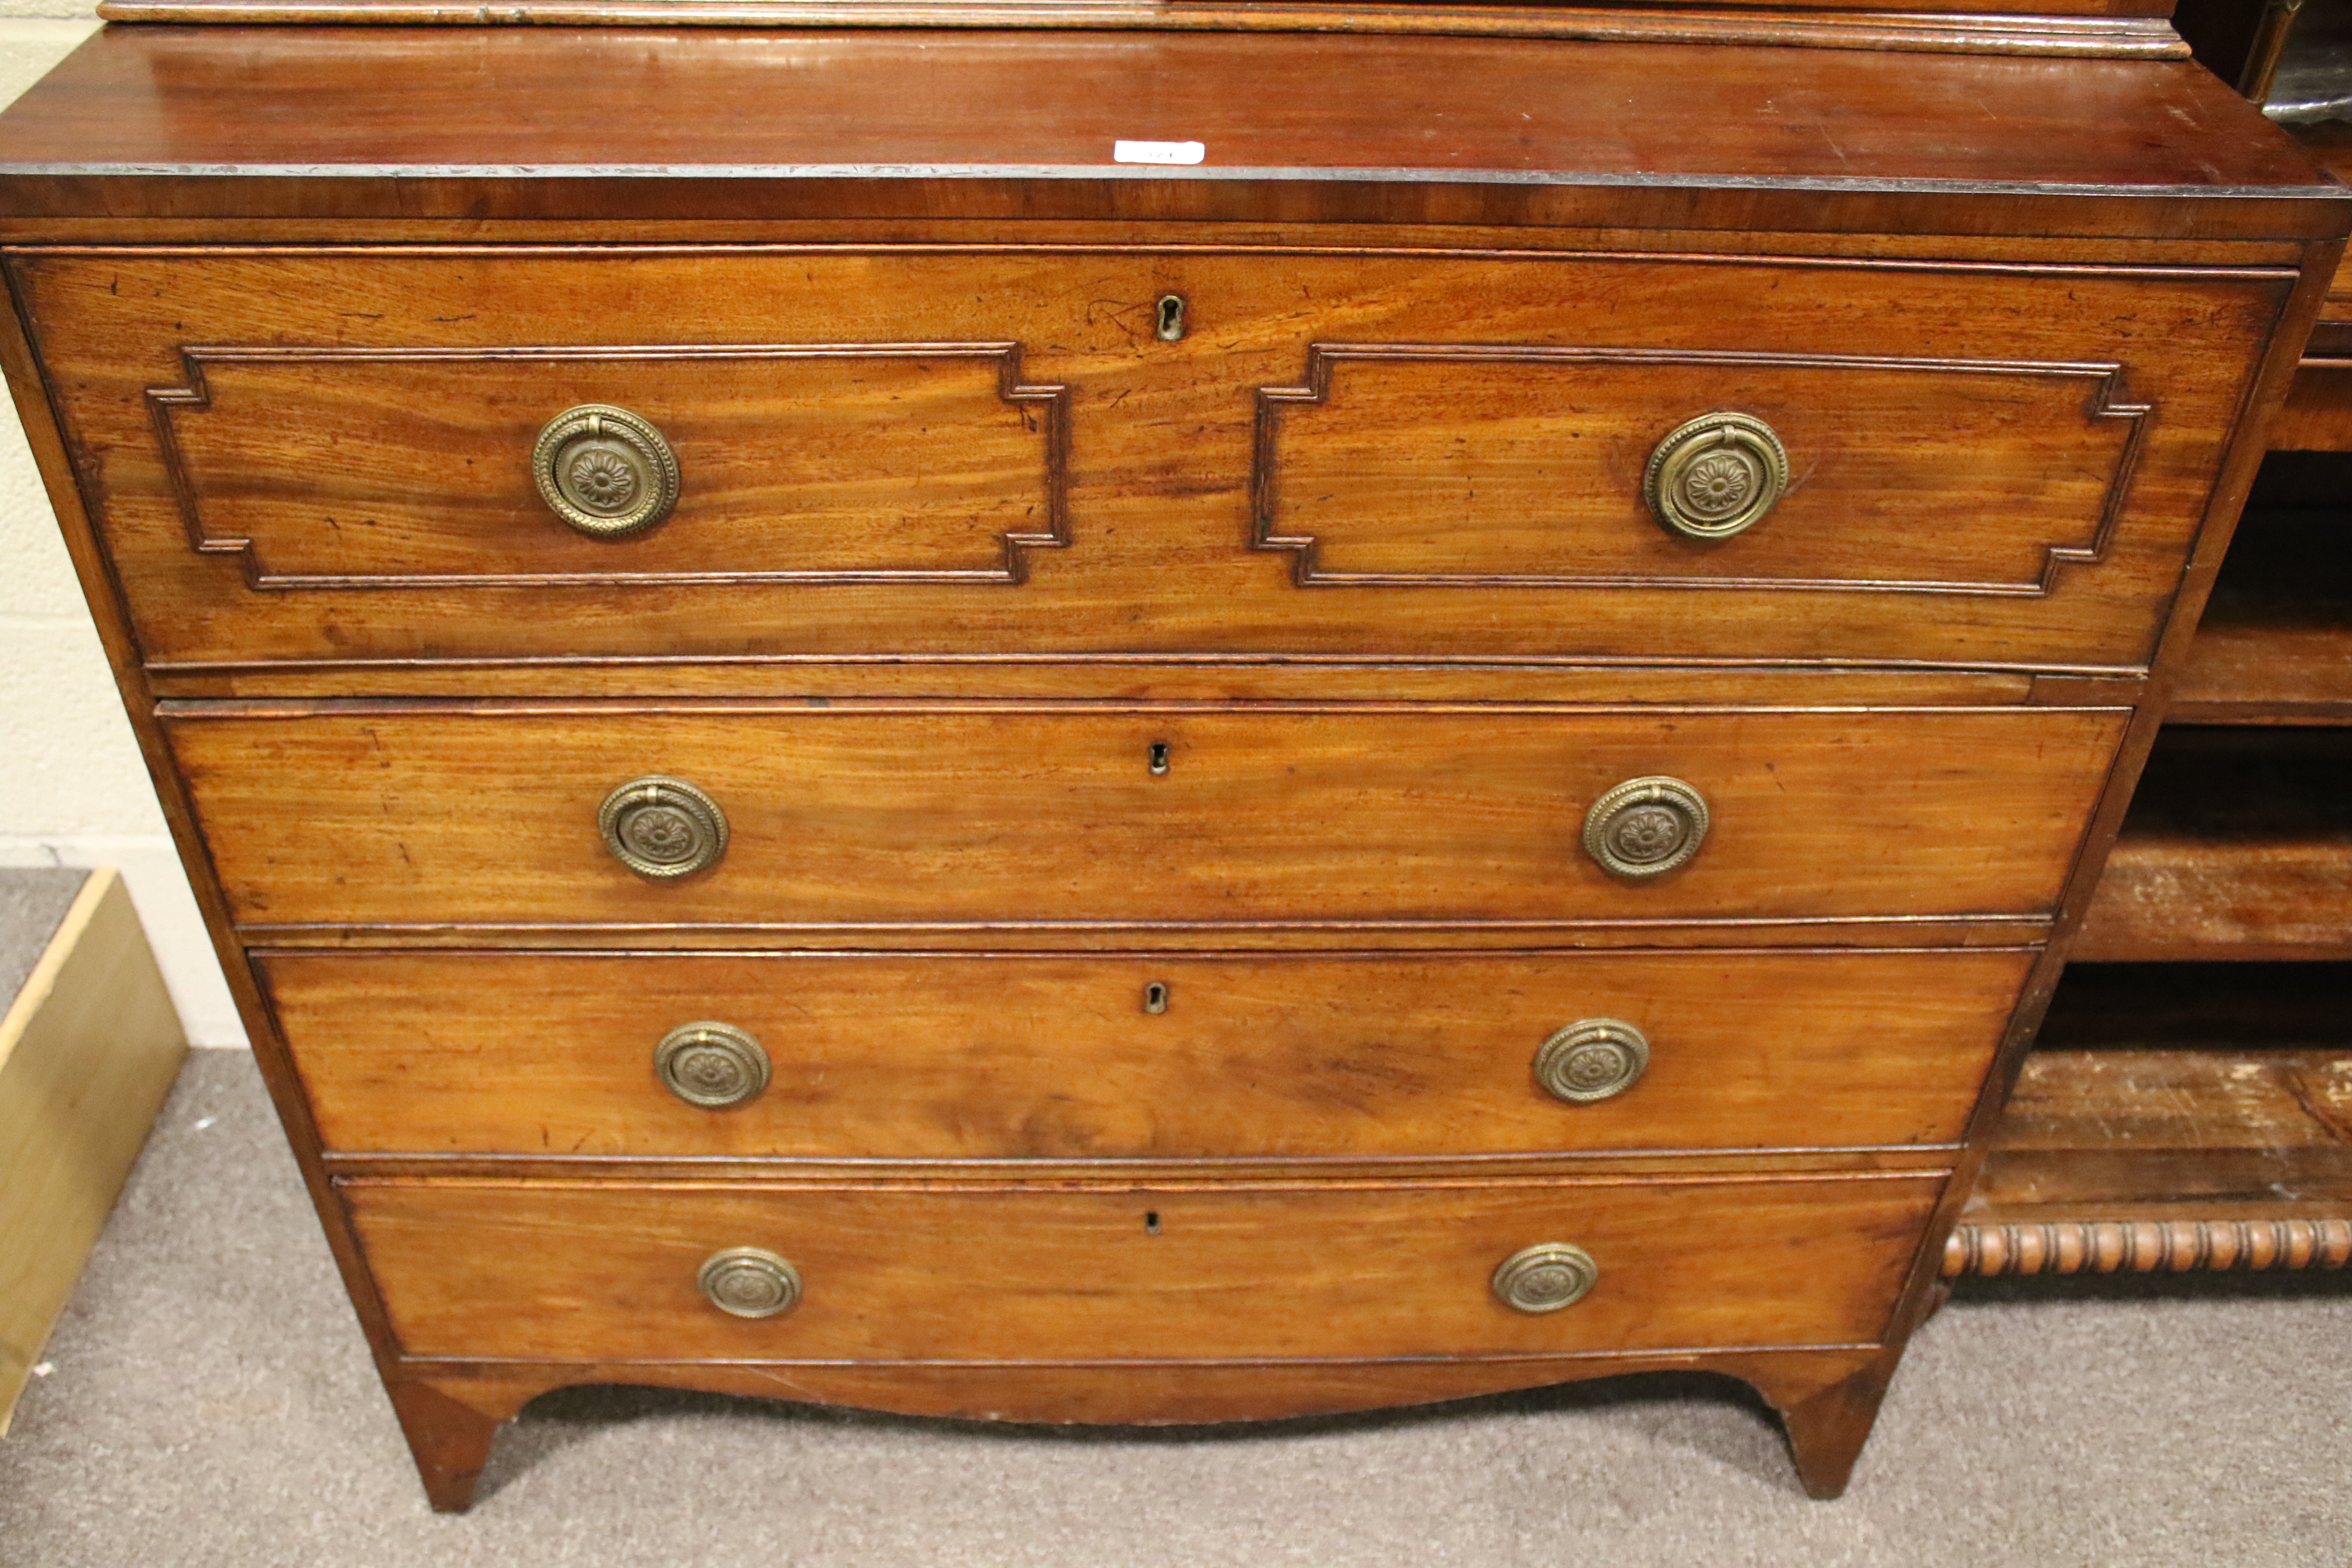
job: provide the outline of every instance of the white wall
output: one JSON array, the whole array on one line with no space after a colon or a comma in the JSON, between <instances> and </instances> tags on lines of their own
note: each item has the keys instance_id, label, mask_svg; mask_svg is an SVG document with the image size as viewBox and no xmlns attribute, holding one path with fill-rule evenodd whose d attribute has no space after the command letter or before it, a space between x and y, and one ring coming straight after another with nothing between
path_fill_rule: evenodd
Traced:
<instances>
[{"instance_id":1,"label":"white wall","mask_svg":"<svg viewBox=\"0 0 2352 1568\"><path fill-rule=\"evenodd\" d=\"M13 406L0 400L0 865L117 866L124 874L193 1044L241 1047L245 1037L179 864ZM15 99L94 29L89 4L61 0L0 0L0 103Z\"/></svg>"}]
</instances>

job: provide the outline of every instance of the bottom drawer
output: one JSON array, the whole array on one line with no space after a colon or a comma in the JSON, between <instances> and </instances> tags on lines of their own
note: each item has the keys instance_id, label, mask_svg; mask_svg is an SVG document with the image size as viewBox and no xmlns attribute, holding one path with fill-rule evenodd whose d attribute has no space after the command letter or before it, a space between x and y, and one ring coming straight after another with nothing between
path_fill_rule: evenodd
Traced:
<instances>
[{"instance_id":1,"label":"bottom drawer","mask_svg":"<svg viewBox=\"0 0 2352 1568\"><path fill-rule=\"evenodd\" d=\"M1857 1344L1878 1340L1943 1182L1936 1173L1741 1179L1655 1178L1359 1184L1234 1183L1092 1191L1028 1187L347 1179L340 1184L404 1352L413 1357L628 1362L684 1360L1003 1362L1515 1356L1709 1347ZM801 1287L795 1305L770 1318L737 1318L703 1299L697 1277L714 1252L761 1247L789 1261ZM1498 1265L1538 1244L1570 1244L1589 1255L1598 1279L1572 1306L1537 1313L1507 1307L1495 1292Z\"/></svg>"}]
</instances>

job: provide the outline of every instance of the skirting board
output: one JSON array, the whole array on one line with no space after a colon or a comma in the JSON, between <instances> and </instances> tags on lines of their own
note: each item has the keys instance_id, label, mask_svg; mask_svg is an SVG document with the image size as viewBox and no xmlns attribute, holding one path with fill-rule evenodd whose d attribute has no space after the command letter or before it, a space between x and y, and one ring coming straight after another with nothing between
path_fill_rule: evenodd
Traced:
<instances>
[{"instance_id":1,"label":"skirting board","mask_svg":"<svg viewBox=\"0 0 2352 1568\"><path fill-rule=\"evenodd\" d=\"M173 1082L187 1047L184 1033L120 875L105 868L89 875L0 1024L0 1434L5 1434L42 1345L71 1290Z\"/></svg>"}]
</instances>

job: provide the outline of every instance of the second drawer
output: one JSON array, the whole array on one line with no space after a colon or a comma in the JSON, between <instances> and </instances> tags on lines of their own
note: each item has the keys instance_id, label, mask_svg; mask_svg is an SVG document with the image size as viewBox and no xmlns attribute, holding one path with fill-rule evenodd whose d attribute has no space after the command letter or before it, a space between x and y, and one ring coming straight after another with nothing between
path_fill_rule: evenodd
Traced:
<instances>
[{"instance_id":1,"label":"second drawer","mask_svg":"<svg viewBox=\"0 0 2352 1568\"><path fill-rule=\"evenodd\" d=\"M172 708L167 727L235 919L249 925L1003 926L1129 924L1533 923L2049 914L2105 780L2126 715L2111 710L1271 710L748 706L666 709L336 705L314 709ZM1625 797L1623 787L1656 776L1680 782L1688 809ZM694 875L638 875L619 857L630 846L681 872L708 848L716 861ZM1614 825L1601 841L1662 875L1616 875L1600 864L1594 825Z\"/></svg>"},{"instance_id":2,"label":"second drawer","mask_svg":"<svg viewBox=\"0 0 2352 1568\"><path fill-rule=\"evenodd\" d=\"M331 1152L615 1156L1002 1159L1419 1156L1570 1151L1892 1146L1957 1142L2032 955L2021 951L1851 953L930 956L810 953L710 956L487 953L264 954L257 962ZM666 1038L672 1081L656 1072Z\"/></svg>"}]
</instances>

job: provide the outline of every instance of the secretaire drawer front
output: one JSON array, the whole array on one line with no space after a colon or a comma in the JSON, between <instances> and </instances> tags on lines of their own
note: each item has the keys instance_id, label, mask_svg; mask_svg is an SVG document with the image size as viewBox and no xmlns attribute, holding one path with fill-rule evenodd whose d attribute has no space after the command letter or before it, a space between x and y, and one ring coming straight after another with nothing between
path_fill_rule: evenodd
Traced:
<instances>
[{"instance_id":1,"label":"secretaire drawer front","mask_svg":"<svg viewBox=\"0 0 2352 1568\"><path fill-rule=\"evenodd\" d=\"M2131 665L2147 658L2290 272L1601 256L932 251L553 255L520 248L495 256L13 254L12 269L144 652L161 667L479 659L1167 654L1853 658ZM1155 331L1163 300L1182 301L1172 341Z\"/></svg>"},{"instance_id":2,"label":"secretaire drawer front","mask_svg":"<svg viewBox=\"0 0 2352 1568\"><path fill-rule=\"evenodd\" d=\"M1358 1187L1217 1185L1118 1190L793 1188L716 1184L558 1185L478 1181L347 1181L341 1186L403 1351L409 1355L596 1360L925 1360L1017 1362L1385 1357L1872 1342L1878 1338L1942 1178L1881 1177ZM1507 1276L1504 1266L1536 1248L1575 1248L1533 1279ZM1547 1311L1506 1305L1504 1291L1539 1310L1582 1278L1581 1298Z\"/></svg>"},{"instance_id":3,"label":"secretaire drawer front","mask_svg":"<svg viewBox=\"0 0 2352 1568\"><path fill-rule=\"evenodd\" d=\"M265 954L257 962L329 1152L614 1156L1012 1159L1399 1156L1690 1148L1854 1147L1958 1142L2032 954L1988 952L1291 956L610 955L496 953Z\"/></svg>"},{"instance_id":4,"label":"secretaire drawer front","mask_svg":"<svg viewBox=\"0 0 2352 1568\"><path fill-rule=\"evenodd\" d=\"M235 919L250 926L453 924L1029 925L1061 923L1562 922L2042 913L2050 910L2123 730L2121 711L2041 710L1652 712L872 709L801 706L692 713L393 706L285 711L173 707L166 722Z\"/></svg>"}]
</instances>

